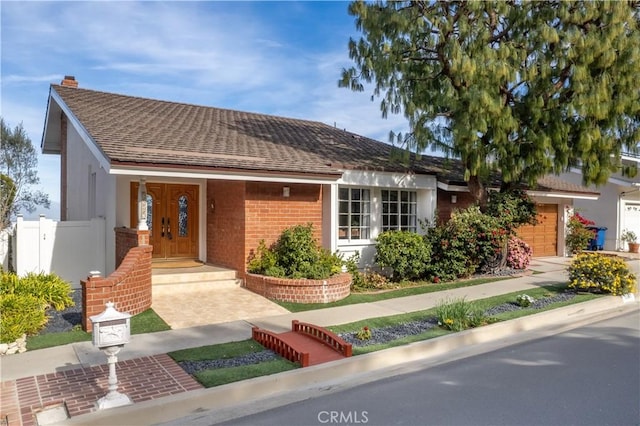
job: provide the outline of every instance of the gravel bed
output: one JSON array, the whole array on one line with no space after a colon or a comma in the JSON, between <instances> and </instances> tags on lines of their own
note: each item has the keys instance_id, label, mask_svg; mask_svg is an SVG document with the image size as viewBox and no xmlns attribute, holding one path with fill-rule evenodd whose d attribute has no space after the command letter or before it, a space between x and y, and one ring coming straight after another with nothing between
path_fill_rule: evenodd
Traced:
<instances>
[{"instance_id":1,"label":"gravel bed","mask_svg":"<svg viewBox=\"0 0 640 426\"><path fill-rule=\"evenodd\" d=\"M427 319L410 322L382 328L377 328L371 329L371 338L366 340L360 340L357 336L357 332L338 334L348 343L350 343L354 346L366 346L385 343L405 337L419 334L437 326L437 320L434 318L427 318Z\"/></svg>"},{"instance_id":2,"label":"gravel bed","mask_svg":"<svg viewBox=\"0 0 640 426\"><path fill-rule=\"evenodd\" d=\"M541 309L553 303L571 300L577 294L570 292L565 292L552 297L548 297L535 300L529 307L535 309ZM494 307L484 312L486 316L494 316L498 314L519 310L523 308L515 302L509 302Z\"/></svg>"},{"instance_id":3,"label":"gravel bed","mask_svg":"<svg viewBox=\"0 0 640 426\"><path fill-rule=\"evenodd\" d=\"M192 361L182 361L178 363L187 373L191 375L197 372L208 369L234 367L255 364L276 359L278 357L276 353L270 350L264 350L262 351L248 354L232 358L212 360Z\"/></svg>"},{"instance_id":4,"label":"gravel bed","mask_svg":"<svg viewBox=\"0 0 640 426\"><path fill-rule=\"evenodd\" d=\"M46 310L46 315L50 318L45 328L38 333L41 334L63 332L72 330L76 326L81 325L82 317L82 289L76 289L70 294L75 304L74 306L61 311L57 311L51 308Z\"/></svg>"}]
</instances>

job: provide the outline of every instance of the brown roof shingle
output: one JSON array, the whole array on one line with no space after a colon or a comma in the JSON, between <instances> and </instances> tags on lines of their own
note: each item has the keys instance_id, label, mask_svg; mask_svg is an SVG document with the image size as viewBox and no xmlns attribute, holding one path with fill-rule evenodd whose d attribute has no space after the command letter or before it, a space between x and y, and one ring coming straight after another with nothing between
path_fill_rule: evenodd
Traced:
<instances>
[{"instance_id":1,"label":"brown roof shingle","mask_svg":"<svg viewBox=\"0 0 640 426\"><path fill-rule=\"evenodd\" d=\"M303 173L340 176L344 170L370 170L392 172L409 172L434 175L442 182L455 185L466 185L463 179L464 170L460 161L436 156L410 156L408 162L401 162L392 153L395 148L390 145L318 122L312 121L136 97L58 85L50 86L60 97L112 163L151 164L172 167L187 167L257 172ZM594 193L586 187L571 184L554 177L547 177L540 180L536 189L541 190L582 193ZM499 175L495 175L492 184L499 186Z\"/></svg>"},{"instance_id":2,"label":"brown roof shingle","mask_svg":"<svg viewBox=\"0 0 640 426\"><path fill-rule=\"evenodd\" d=\"M348 132L319 122L149 99L108 93L91 90L51 85L92 137L112 163L151 163L170 166L189 166L260 171L331 174L339 175L343 169L355 169L404 172L409 169L417 173L435 174L438 170L425 161L415 162L410 168L392 159L390 145Z\"/></svg>"}]
</instances>

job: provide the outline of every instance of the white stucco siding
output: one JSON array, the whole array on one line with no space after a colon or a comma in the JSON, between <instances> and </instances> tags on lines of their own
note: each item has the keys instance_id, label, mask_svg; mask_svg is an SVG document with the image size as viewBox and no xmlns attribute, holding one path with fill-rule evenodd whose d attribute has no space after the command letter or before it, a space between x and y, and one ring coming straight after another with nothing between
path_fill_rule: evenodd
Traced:
<instances>
[{"instance_id":1,"label":"white stucco siding","mask_svg":"<svg viewBox=\"0 0 640 426\"><path fill-rule=\"evenodd\" d=\"M69 126L67 136L67 220L89 220L95 217L107 217L114 208L113 204L109 204L109 195L115 179L109 175L107 171L101 167L100 163L88 148L78 132L73 126Z\"/></svg>"},{"instance_id":2,"label":"white stucco siding","mask_svg":"<svg viewBox=\"0 0 640 426\"><path fill-rule=\"evenodd\" d=\"M606 227L604 250L615 250L620 248L619 241L619 237L623 229L628 228L634 230L640 237L640 223L635 224L634 218L625 216L625 211L635 203L640 204L640 189L632 186L626 186L611 182L599 187L592 188L600 193L599 200L586 200L578 199L574 200L574 208L584 216L589 219L594 221L598 227ZM567 173L560 176L561 179L578 184L582 184L582 176L577 173ZM633 214L632 210L629 214Z\"/></svg>"},{"instance_id":3,"label":"white stucco siding","mask_svg":"<svg viewBox=\"0 0 640 426\"><path fill-rule=\"evenodd\" d=\"M66 210L68 221L84 221L96 218L104 218L106 230L105 239L105 271L100 271L106 274L113 272L115 268L115 251L109 248L115 246L115 235L113 231L115 224L116 196L115 177L110 175L107 170L103 167L104 159L100 160L94 156L95 148L90 149L87 144L87 137L83 138L78 130L74 125L75 121L71 120L67 130L67 178L66 193L67 197Z\"/></svg>"},{"instance_id":4,"label":"white stucco siding","mask_svg":"<svg viewBox=\"0 0 640 426\"><path fill-rule=\"evenodd\" d=\"M345 187L370 189L370 238L359 240L342 240L337 238L338 228L338 189L332 195L332 203L335 207L332 211L334 221L332 229L336 243L336 249L347 259L356 252L360 254L360 268L374 266L375 248L375 239L382 231L382 190L386 189L395 190L411 190L416 192L416 216L419 221L433 221L435 216L437 187L437 182L435 176L394 173L359 171L346 171L338 182L337 188ZM422 234L422 230L418 222L417 231Z\"/></svg>"}]
</instances>

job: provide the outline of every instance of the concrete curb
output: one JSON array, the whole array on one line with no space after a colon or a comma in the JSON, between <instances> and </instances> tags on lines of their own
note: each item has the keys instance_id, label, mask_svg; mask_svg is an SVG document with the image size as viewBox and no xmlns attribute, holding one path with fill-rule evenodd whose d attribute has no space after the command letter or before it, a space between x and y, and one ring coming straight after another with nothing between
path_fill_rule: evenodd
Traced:
<instances>
[{"instance_id":1,"label":"concrete curb","mask_svg":"<svg viewBox=\"0 0 640 426\"><path fill-rule=\"evenodd\" d=\"M605 297L585 302L420 342L333 362L243 381L208 389L197 390L116 409L92 413L67 420L62 424L83 424L102 425L125 424L131 425L167 423L176 425L184 424L185 417L190 417L189 424L198 424L198 417L206 418L206 424L212 424L212 413L208 410L215 410L216 422L228 420L308 398L330 391L342 390L395 374L401 374L408 364L418 362L425 366L432 366L497 349L504 346L556 334L603 318L616 316L638 308L640 304L636 301L626 302L620 297Z\"/></svg>"}]
</instances>

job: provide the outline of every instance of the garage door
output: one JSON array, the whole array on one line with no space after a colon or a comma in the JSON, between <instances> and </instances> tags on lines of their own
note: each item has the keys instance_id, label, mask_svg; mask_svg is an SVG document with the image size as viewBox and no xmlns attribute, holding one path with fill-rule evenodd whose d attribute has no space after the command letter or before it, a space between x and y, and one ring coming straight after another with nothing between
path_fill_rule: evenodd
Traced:
<instances>
[{"instance_id":1,"label":"garage door","mask_svg":"<svg viewBox=\"0 0 640 426\"><path fill-rule=\"evenodd\" d=\"M622 207L623 213L622 217L621 230L628 230L632 231L636 233L636 235L640 235L640 203L630 201L626 201Z\"/></svg>"},{"instance_id":2,"label":"garage door","mask_svg":"<svg viewBox=\"0 0 640 426\"><path fill-rule=\"evenodd\" d=\"M534 257L553 256L557 256L558 204L537 204L537 215L538 223L535 225L528 225L520 227L517 231L519 237L532 247Z\"/></svg>"}]
</instances>

